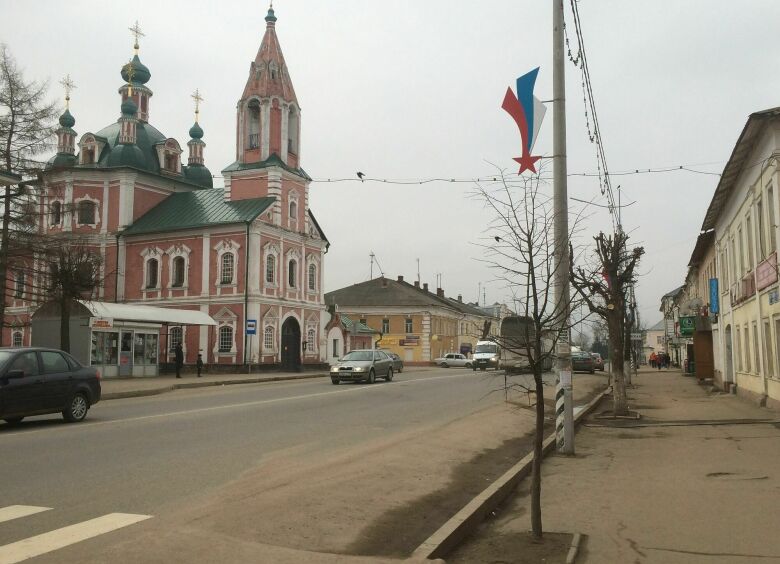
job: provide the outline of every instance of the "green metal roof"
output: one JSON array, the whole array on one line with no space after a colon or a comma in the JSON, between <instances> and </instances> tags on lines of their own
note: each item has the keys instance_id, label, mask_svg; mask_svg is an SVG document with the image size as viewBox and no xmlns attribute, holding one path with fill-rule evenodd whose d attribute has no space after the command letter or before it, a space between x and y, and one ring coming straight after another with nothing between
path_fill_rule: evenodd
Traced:
<instances>
[{"instance_id":1,"label":"green metal roof","mask_svg":"<svg viewBox=\"0 0 780 564\"><path fill-rule=\"evenodd\" d=\"M289 172L297 175L307 180L312 180L306 172L301 168L295 168L291 167L282 161L282 159L275 153L273 153L264 161L253 163L242 163L236 161L221 171L224 172L231 172L250 169L261 169L273 166L278 166Z\"/></svg>"},{"instance_id":2,"label":"green metal roof","mask_svg":"<svg viewBox=\"0 0 780 564\"><path fill-rule=\"evenodd\" d=\"M224 189L215 189L181 192L171 195L138 219L121 234L126 236L188 229L219 225L246 223L254 220L274 202L275 198L269 197L231 201L224 201Z\"/></svg>"},{"instance_id":3,"label":"green metal roof","mask_svg":"<svg viewBox=\"0 0 780 564\"><path fill-rule=\"evenodd\" d=\"M341 323L344 329L355 334L363 333L364 334L379 334L380 332L371 328L365 324L359 321L356 322L349 317L343 314L340 314Z\"/></svg>"}]
</instances>

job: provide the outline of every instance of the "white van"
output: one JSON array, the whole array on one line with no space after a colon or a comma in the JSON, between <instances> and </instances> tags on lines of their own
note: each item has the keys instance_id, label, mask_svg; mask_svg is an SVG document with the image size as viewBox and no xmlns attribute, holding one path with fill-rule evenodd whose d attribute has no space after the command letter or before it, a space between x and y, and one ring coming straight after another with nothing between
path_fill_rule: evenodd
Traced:
<instances>
[{"instance_id":1,"label":"white van","mask_svg":"<svg viewBox=\"0 0 780 564\"><path fill-rule=\"evenodd\" d=\"M479 369L485 371L488 367L496 370L500 369L500 355L501 353L499 345L493 341L478 341L474 350L472 358L472 366L473 370Z\"/></svg>"}]
</instances>

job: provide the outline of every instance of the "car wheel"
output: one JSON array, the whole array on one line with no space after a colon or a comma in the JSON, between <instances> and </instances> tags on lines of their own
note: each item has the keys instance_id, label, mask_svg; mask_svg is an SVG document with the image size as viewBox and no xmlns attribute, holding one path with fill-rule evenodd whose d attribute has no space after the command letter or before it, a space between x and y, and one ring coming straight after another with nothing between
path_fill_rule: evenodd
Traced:
<instances>
[{"instance_id":1,"label":"car wheel","mask_svg":"<svg viewBox=\"0 0 780 564\"><path fill-rule=\"evenodd\" d=\"M466 369L472 368L472 364L470 363L466 363L465 366Z\"/></svg>"},{"instance_id":2,"label":"car wheel","mask_svg":"<svg viewBox=\"0 0 780 564\"><path fill-rule=\"evenodd\" d=\"M82 393L77 393L72 398L67 408L61 413L67 422L77 422L81 421L86 417L89 406L86 396Z\"/></svg>"},{"instance_id":3,"label":"car wheel","mask_svg":"<svg viewBox=\"0 0 780 564\"><path fill-rule=\"evenodd\" d=\"M368 383L370 384L374 384L376 380L376 378L375 373L373 369L371 369L368 376Z\"/></svg>"},{"instance_id":4,"label":"car wheel","mask_svg":"<svg viewBox=\"0 0 780 564\"><path fill-rule=\"evenodd\" d=\"M4 421L9 425L16 425L20 423L24 418L25 417L12 417L8 418L5 418Z\"/></svg>"},{"instance_id":5,"label":"car wheel","mask_svg":"<svg viewBox=\"0 0 780 564\"><path fill-rule=\"evenodd\" d=\"M393 377L393 371L392 369L393 368L389 369L387 374L385 378L386 382L388 382L392 381Z\"/></svg>"},{"instance_id":6,"label":"car wheel","mask_svg":"<svg viewBox=\"0 0 780 564\"><path fill-rule=\"evenodd\" d=\"M449 365L445 362L441 364L441 367L444 368L449 368Z\"/></svg>"},{"instance_id":7,"label":"car wheel","mask_svg":"<svg viewBox=\"0 0 780 564\"><path fill-rule=\"evenodd\" d=\"M335 378L336 379L332 378L331 380L333 385L339 385L340 382L339 379Z\"/></svg>"}]
</instances>

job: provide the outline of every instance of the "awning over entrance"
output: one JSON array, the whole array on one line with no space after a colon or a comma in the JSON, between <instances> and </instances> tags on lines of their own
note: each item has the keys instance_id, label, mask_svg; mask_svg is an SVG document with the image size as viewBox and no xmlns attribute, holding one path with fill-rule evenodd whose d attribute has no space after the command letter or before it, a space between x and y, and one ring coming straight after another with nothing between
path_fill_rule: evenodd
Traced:
<instances>
[{"instance_id":1,"label":"awning over entrance","mask_svg":"<svg viewBox=\"0 0 780 564\"><path fill-rule=\"evenodd\" d=\"M117 320L165 324L172 325L199 325L216 326L217 324L209 315L201 311L167 308L144 305L119 303L78 301L80 304L89 310L93 317L109 318Z\"/></svg>"}]
</instances>

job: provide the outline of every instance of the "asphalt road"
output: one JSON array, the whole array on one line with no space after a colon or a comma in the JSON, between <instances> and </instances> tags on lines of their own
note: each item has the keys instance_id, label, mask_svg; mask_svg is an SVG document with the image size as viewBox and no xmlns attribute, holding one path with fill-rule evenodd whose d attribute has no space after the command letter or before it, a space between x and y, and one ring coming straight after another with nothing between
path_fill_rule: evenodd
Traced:
<instances>
[{"instance_id":1,"label":"asphalt road","mask_svg":"<svg viewBox=\"0 0 780 564\"><path fill-rule=\"evenodd\" d=\"M504 401L503 374L438 368L415 372L407 370L389 383L332 385L328 379L241 385L173 392L159 396L100 402L91 410L85 423L67 425L57 416L30 418L14 428L0 423L0 564L19 561L20 556L37 554L22 540L41 534L38 546L68 546L73 539L106 536L115 541L136 521L159 518L229 484L276 455L295 449L313 461L336 450L451 422ZM61 553L49 552L37 561L55 561Z\"/></svg>"}]
</instances>

